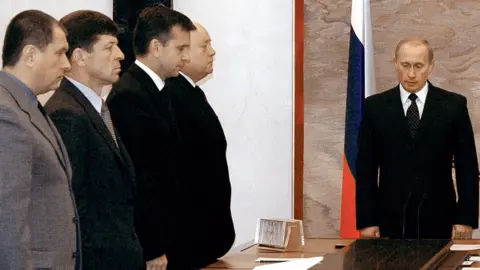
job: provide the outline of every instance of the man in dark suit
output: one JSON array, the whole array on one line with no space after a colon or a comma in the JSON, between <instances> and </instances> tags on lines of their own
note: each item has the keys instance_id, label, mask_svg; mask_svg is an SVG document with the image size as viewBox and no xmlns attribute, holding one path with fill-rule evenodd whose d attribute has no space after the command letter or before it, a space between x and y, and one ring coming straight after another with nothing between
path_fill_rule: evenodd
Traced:
<instances>
[{"instance_id":1,"label":"man in dark suit","mask_svg":"<svg viewBox=\"0 0 480 270\"><path fill-rule=\"evenodd\" d=\"M164 87L166 78L178 75L180 70L189 60L190 31L194 29L192 22L183 14L164 7L157 6L145 9L141 12L134 33L134 47L137 60L113 87L107 101L111 110L113 121L134 163L138 185L138 197L135 215L135 222L140 241L144 250L144 257L147 261L147 267L164 267L168 258L168 269L188 269L184 266L188 261L184 253L186 232L185 205L186 198L178 176L179 165L177 161L180 153L178 149L179 136L168 88Z\"/></svg>"},{"instance_id":2,"label":"man in dark suit","mask_svg":"<svg viewBox=\"0 0 480 270\"><path fill-rule=\"evenodd\" d=\"M173 106L182 140L182 152L180 164L185 168L182 181L187 187L189 201L188 210L188 232L190 267L195 268L202 268L212 263L218 258L226 254L233 244L235 238L235 234L230 207L231 197L231 188L226 154L227 142L219 119L208 102L204 93L197 83L213 72L213 59L215 52L211 45L211 39L205 28L199 24L195 23L196 30L190 33L190 62L185 65L180 76L168 78L166 83L171 92ZM202 243L202 249L198 249L198 243Z\"/></svg>"},{"instance_id":3,"label":"man in dark suit","mask_svg":"<svg viewBox=\"0 0 480 270\"><path fill-rule=\"evenodd\" d=\"M412 37L401 41L397 47L394 60L398 78L400 84L392 89L369 97L365 101L362 121L358 139L357 176L356 189L357 225L362 237L420 238L448 239L452 237L452 230L456 238L471 238L472 229L478 227L478 202L479 198L478 165L473 132L465 97L436 87L427 81L434 67L433 52L428 42L422 38ZM452 160L455 156L456 178L458 197L457 202L452 177Z\"/></svg>"},{"instance_id":4,"label":"man in dark suit","mask_svg":"<svg viewBox=\"0 0 480 270\"><path fill-rule=\"evenodd\" d=\"M63 76L70 66L65 55L68 45L65 32L54 18L40 11L34 10L27 10L16 15L7 26L2 55L3 69L0 73L0 229L0 269L75 269L81 269L81 254L77 245L78 229L77 214L71 187L72 172L67 152L59 134L36 97L58 87Z\"/></svg>"},{"instance_id":5,"label":"man in dark suit","mask_svg":"<svg viewBox=\"0 0 480 270\"><path fill-rule=\"evenodd\" d=\"M83 267L90 270L113 269L137 270L146 268L142 256L142 250L134 228L134 207L135 185L133 165L120 139L115 133L108 110L100 95L103 87L119 80L120 62L124 57L117 45L117 27L111 19L100 13L93 11L76 11L65 16L60 21L67 31L70 47L67 54L71 64L71 69L63 80L59 88L46 104L46 108L64 140L73 167L73 188L80 215L82 241Z\"/></svg>"}]
</instances>

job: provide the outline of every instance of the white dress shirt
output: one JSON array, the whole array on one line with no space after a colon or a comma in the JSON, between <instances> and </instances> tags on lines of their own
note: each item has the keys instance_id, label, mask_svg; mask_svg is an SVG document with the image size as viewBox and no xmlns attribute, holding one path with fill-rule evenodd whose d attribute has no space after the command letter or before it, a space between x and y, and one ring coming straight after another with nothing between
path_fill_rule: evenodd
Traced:
<instances>
[{"instance_id":1,"label":"white dress shirt","mask_svg":"<svg viewBox=\"0 0 480 270\"><path fill-rule=\"evenodd\" d=\"M157 74L144 64L141 62L137 60L135 60L135 64L140 67L143 71L145 71L153 81L160 92L164 87L165 85L165 83Z\"/></svg>"},{"instance_id":2,"label":"white dress shirt","mask_svg":"<svg viewBox=\"0 0 480 270\"><path fill-rule=\"evenodd\" d=\"M93 106L98 113L101 114L102 102L103 101L101 97L94 91L87 86L69 77L65 76L73 85L79 89L82 93L89 101Z\"/></svg>"},{"instance_id":3,"label":"white dress shirt","mask_svg":"<svg viewBox=\"0 0 480 270\"><path fill-rule=\"evenodd\" d=\"M426 83L424 87L419 91L415 93L417 96L416 102L419 112L420 119L421 119L426 100L427 95L428 91L428 83ZM407 91L403 88L402 84L399 84L400 91L400 95L405 115L406 115L408 109L412 102L409 98L409 97L411 93Z\"/></svg>"}]
</instances>

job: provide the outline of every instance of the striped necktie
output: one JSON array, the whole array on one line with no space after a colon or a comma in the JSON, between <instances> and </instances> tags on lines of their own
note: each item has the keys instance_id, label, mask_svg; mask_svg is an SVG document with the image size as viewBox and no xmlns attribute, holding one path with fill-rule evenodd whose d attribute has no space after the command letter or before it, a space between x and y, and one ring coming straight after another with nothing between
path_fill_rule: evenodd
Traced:
<instances>
[{"instance_id":1,"label":"striped necktie","mask_svg":"<svg viewBox=\"0 0 480 270\"><path fill-rule=\"evenodd\" d=\"M101 114L101 118L102 118L112 138L117 146L118 148L118 144L114 129L110 114L108 107L104 101L102 100Z\"/></svg>"}]
</instances>

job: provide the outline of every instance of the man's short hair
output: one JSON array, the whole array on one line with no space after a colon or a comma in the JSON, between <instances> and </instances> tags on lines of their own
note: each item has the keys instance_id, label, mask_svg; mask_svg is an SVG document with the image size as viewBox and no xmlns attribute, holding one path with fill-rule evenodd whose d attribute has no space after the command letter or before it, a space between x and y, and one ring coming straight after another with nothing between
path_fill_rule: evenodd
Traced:
<instances>
[{"instance_id":1,"label":"man's short hair","mask_svg":"<svg viewBox=\"0 0 480 270\"><path fill-rule=\"evenodd\" d=\"M18 62L25 46L32 45L43 51L53 40L53 30L55 26L58 26L64 30L59 24L57 20L51 16L39 10L27 10L18 14L12 19L7 27L4 42L2 56L2 61L3 67L8 66L15 66Z\"/></svg>"},{"instance_id":2,"label":"man's short hair","mask_svg":"<svg viewBox=\"0 0 480 270\"><path fill-rule=\"evenodd\" d=\"M60 20L60 24L65 28L68 34L67 38L69 45L69 49L66 54L69 59L76 48L80 48L85 50L90 51L100 35L106 35L117 36L118 32L118 27L114 22L114 21L107 16L97 11L85 10L80 10L71 13L65 16Z\"/></svg>"},{"instance_id":3,"label":"man's short hair","mask_svg":"<svg viewBox=\"0 0 480 270\"><path fill-rule=\"evenodd\" d=\"M171 38L171 31L174 26L180 26L185 31L189 32L196 29L191 20L186 16L179 12L162 6L154 6L152 7L146 8L141 11L136 25L134 31L134 49L135 55L139 55L141 56L147 54L149 45L153 39L158 39L164 46Z\"/></svg>"},{"instance_id":4,"label":"man's short hair","mask_svg":"<svg viewBox=\"0 0 480 270\"><path fill-rule=\"evenodd\" d=\"M429 42L425 39L420 37L414 36L413 37L409 37L402 40L397 44L395 52L395 59L397 59L399 50L400 50L403 45L409 43L415 45L423 45L427 47L428 53L429 62L431 63L434 59L434 53L432 48Z\"/></svg>"}]
</instances>

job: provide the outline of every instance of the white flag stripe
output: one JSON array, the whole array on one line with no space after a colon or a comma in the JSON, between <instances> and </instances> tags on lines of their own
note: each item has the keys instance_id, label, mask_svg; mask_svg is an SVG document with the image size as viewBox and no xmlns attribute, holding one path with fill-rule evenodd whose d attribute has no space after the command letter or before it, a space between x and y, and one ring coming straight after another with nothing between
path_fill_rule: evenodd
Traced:
<instances>
[{"instance_id":1,"label":"white flag stripe","mask_svg":"<svg viewBox=\"0 0 480 270\"><path fill-rule=\"evenodd\" d=\"M361 43L364 45L365 53L365 59L364 63L365 67L365 97L372 95L376 92L375 66L374 59L374 47L372 35L371 20L370 4L370 0L363 0L364 6L363 5L364 22L363 27L364 25L364 42Z\"/></svg>"},{"instance_id":2,"label":"white flag stripe","mask_svg":"<svg viewBox=\"0 0 480 270\"><path fill-rule=\"evenodd\" d=\"M363 45L364 43L364 17L365 15L363 11L364 11L364 3L369 1L359 0L352 0L351 24L351 25L357 37Z\"/></svg>"}]
</instances>

